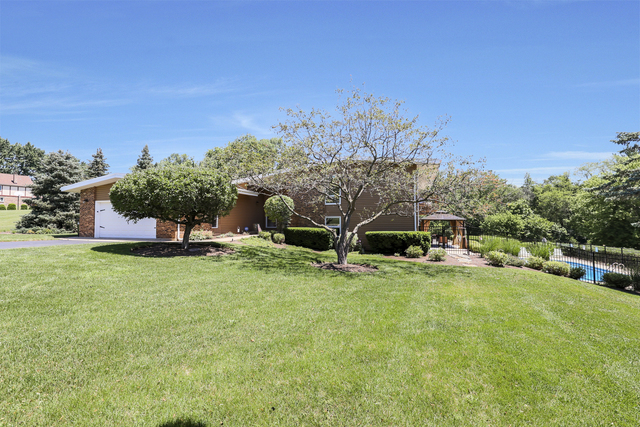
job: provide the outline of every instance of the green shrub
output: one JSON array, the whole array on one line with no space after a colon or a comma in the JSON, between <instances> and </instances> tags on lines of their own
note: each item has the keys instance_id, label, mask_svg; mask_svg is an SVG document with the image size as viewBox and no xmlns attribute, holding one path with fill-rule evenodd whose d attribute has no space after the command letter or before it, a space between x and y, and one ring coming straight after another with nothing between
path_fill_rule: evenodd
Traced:
<instances>
[{"instance_id":1,"label":"green shrub","mask_svg":"<svg viewBox=\"0 0 640 427\"><path fill-rule=\"evenodd\" d=\"M213 238L213 232L209 231L197 230L196 231L192 231L189 237L189 240L194 241L196 241L209 240Z\"/></svg>"},{"instance_id":2,"label":"green shrub","mask_svg":"<svg viewBox=\"0 0 640 427\"><path fill-rule=\"evenodd\" d=\"M469 241L469 250L476 253L480 253L481 252L482 244L479 242L474 240L470 240L472 241Z\"/></svg>"},{"instance_id":3,"label":"green shrub","mask_svg":"<svg viewBox=\"0 0 640 427\"><path fill-rule=\"evenodd\" d=\"M569 277L576 280L579 280L586 275L586 270L582 267L571 267L568 276Z\"/></svg>"},{"instance_id":4,"label":"green shrub","mask_svg":"<svg viewBox=\"0 0 640 427\"><path fill-rule=\"evenodd\" d=\"M4 204L0 204L0 210L6 210L6 206Z\"/></svg>"},{"instance_id":5,"label":"green shrub","mask_svg":"<svg viewBox=\"0 0 640 427\"><path fill-rule=\"evenodd\" d=\"M28 210L29 208L27 204L21 204L20 209L21 210Z\"/></svg>"},{"instance_id":6,"label":"green shrub","mask_svg":"<svg viewBox=\"0 0 640 427\"><path fill-rule=\"evenodd\" d=\"M538 257L548 261L550 257L553 252L554 247L553 245L538 243L529 243L526 247L532 256Z\"/></svg>"},{"instance_id":7,"label":"green shrub","mask_svg":"<svg viewBox=\"0 0 640 427\"><path fill-rule=\"evenodd\" d=\"M629 268L630 272L629 276L631 280L633 288L636 291L640 291L640 264Z\"/></svg>"},{"instance_id":8,"label":"green shrub","mask_svg":"<svg viewBox=\"0 0 640 427\"><path fill-rule=\"evenodd\" d=\"M369 244L373 252L386 254L397 253L404 253L409 246L419 246L425 254L429 251L431 244L431 237L430 233L421 231L407 232L377 231L365 232Z\"/></svg>"},{"instance_id":9,"label":"green shrub","mask_svg":"<svg viewBox=\"0 0 640 427\"><path fill-rule=\"evenodd\" d=\"M411 258L418 258L423 256L424 252L420 246L413 245L408 247L405 251L406 257Z\"/></svg>"},{"instance_id":10,"label":"green shrub","mask_svg":"<svg viewBox=\"0 0 640 427\"><path fill-rule=\"evenodd\" d=\"M12 203L9 203L7 207L7 210L17 210L16 204Z\"/></svg>"},{"instance_id":11,"label":"green shrub","mask_svg":"<svg viewBox=\"0 0 640 427\"><path fill-rule=\"evenodd\" d=\"M517 267L521 267L525 265L525 261L517 257L509 254L506 263L506 265Z\"/></svg>"},{"instance_id":12,"label":"green shrub","mask_svg":"<svg viewBox=\"0 0 640 427\"><path fill-rule=\"evenodd\" d=\"M361 242L357 234L356 233L351 242L349 248L349 252L353 252L356 251L361 252L362 248ZM349 232L348 237L349 238L351 237L353 233Z\"/></svg>"},{"instance_id":13,"label":"green shrub","mask_svg":"<svg viewBox=\"0 0 640 427\"><path fill-rule=\"evenodd\" d=\"M268 231L261 231L258 233L258 237L263 239L266 240L270 241L272 240L272 236L270 232Z\"/></svg>"},{"instance_id":14,"label":"green shrub","mask_svg":"<svg viewBox=\"0 0 640 427\"><path fill-rule=\"evenodd\" d=\"M545 260L542 258L535 256L530 256L526 261L525 266L532 269L538 270L542 270Z\"/></svg>"},{"instance_id":15,"label":"green shrub","mask_svg":"<svg viewBox=\"0 0 640 427\"><path fill-rule=\"evenodd\" d=\"M234 233L232 232L228 232L223 235L226 237L234 237Z\"/></svg>"},{"instance_id":16,"label":"green shrub","mask_svg":"<svg viewBox=\"0 0 640 427\"><path fill-rule=\"evenodd\" d=\"M632 278L626 275L619 273L608 272L608 273L603 274L602 279L605 285L611 287L622 289L624 289L632 284Z\"/></svg>"},{"instance_id":17,"label":"green shrub","mask_svg":"<svg viewBox=\"0 0 640 427\"><path fill-rule=\"evenodd\" d=\"M428 260L437 262L444 261L446 258L446 254L447 256L446 250L441 248L437 248L439 249L434 249L429 252L428 256Z\"/></svg>"},{"instance_id":18,"label":"green shrub","mask_svg":"<svg viewBox=\"0 0 640 427\"><path fill-rule=\"evenodd\" d=\"M492 251L486 254L487 263L492 266L501 267L505 265L507 261L509 256L506 254L502 252L496 251Z\"/></svg>"},{"instance_id":19,"label":"green shrub","mask_svg":"<svg viewBox=\"0 0 640 427\"><path fill-rule=\"evenodd\" d=\"M543 272L559 276L566 276L570 273L570 268L569 264L563 262L555 261L548 261L543 264L542 270Z\"/></svg>"},{"instance_id":20,"label":"green shrub","mask_svg":"<svg viewBox=\"0 0 640 427\"><path fill-rule=\"evenodd\" d=\"M289 245L299 246L322 251L328 250L333 248L333 237L331 233L323 228L301 227L292 227L284 229L284 233L286 241Z\"/></svg>"},{"instance_id":21,"label":"green shrub","mask_svg":"<svg viewBox=\"0 0 640 427\"><path fill-rule=\"evenodd\" d=\"M500 247L500 240L502 239L490 237L485 237L480 243L480 247L478 251L482 257L486 257L487 253L494 251L498 251Z\"/></svg>"},{"instance_id":22,"label":"green shrub","mask_svg":"<svg viewBox=\"0 0 640 427\"><path fill-rule=\"evenodd\" d=\"M273 242L277 244L281 244L285 242L285 235L281 233L274 233L272 237Z\"/></svg>"},{"instance_id":23,"label":"green shrub","mask_svg":"<svg viewBox=\"0 0 640 427\"><path fill-rule=\"evenodd\" d=\"M500 244L500 248L503 252L513 256L514 257L518 257L520 250L523 245L519 240L509 239L504 239Z\"/></svg>"}]
</instances>

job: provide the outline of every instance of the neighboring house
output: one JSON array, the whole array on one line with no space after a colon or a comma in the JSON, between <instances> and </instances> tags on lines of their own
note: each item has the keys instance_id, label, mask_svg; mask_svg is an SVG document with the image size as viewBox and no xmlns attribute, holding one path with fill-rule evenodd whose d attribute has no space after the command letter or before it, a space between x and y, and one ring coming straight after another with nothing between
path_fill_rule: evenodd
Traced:
<instances>
[{"instance_id":1,"label":"neighboring house","mask_svg":"<svg viewBox=\"0 0 640 427\"><path fill-rule=\"evenodd\" d=\"M147 219L136 222L127 222L124 218L113 211L109 197L109 192L112 185L126 175L125 174L111 174L62 187L61 191L80 193L80 212L79 235L83 237L106 238L159 238L180 239L182 235L177 224ZM269 196L247 189L247 181L239 180L234 182L238 188L238 201L228 216L218 218L217 224L205 224L195 227L194 230L210 230L217 233L256 231L258 226L262 229L275 229L277 224L266 217L264 211L264 202ZM386 215L359 229L359 235L366 246L365 231L417 231L417 212L412 216ZM326 200L324 206L314 209L316 220L323 221L330 227L339 227L341 219L337 204L342 200ZM294 215L291 226L312 226ZM368 200L364 195L361 202L374 204L374 199ZM295 201L297 206L302 201Z\"/></svg>"},{"instance_id":2,"label":"neighboring house","mask_svg":"<svg viewBox=\"0 0 640 427\"><path fill-rule=\"evenodd\" d=\"M29 176L25 176L14 174L6 174L0 173L0 204L4 204L5 206L11 203L17 204L16 205L19 210L21 205L26 200L33 198L32 192L31 188L33 184L32 180Z\"/></svg>"}]
</instances>

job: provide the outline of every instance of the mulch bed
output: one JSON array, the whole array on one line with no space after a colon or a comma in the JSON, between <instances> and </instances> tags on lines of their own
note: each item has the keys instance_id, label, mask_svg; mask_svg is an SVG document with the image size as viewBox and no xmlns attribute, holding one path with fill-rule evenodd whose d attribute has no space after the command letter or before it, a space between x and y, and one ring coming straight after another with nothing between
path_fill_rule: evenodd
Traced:
<instances>
[{"instance_id":1,"label":"mulch bed","mask_svg":"<svg viewBox=\"0 0 640 427\"><path fill-rule=\"evenodd\" d=\"M132 248L132 253L143 256L150 257L166 257L189 256L216 256L227 255L235 253L233 249L226 247L221 247L209 245L190 245L190 249L182 249L179 244L154 244L154 245Z\"/></svg>"},{"instance_id":2,"label":"mulch bed","mask_svg":"<svg viewBox=\"0 0 640 427\"><path fill-rule=\"evenodd\" d=\"M311 265L314 267L326 270L346 272L365 273L374 272L378 271L378 268L374 266L366 264L348 264L344 265L335 263L312 263Z\"/></svg>"}]
</instances>

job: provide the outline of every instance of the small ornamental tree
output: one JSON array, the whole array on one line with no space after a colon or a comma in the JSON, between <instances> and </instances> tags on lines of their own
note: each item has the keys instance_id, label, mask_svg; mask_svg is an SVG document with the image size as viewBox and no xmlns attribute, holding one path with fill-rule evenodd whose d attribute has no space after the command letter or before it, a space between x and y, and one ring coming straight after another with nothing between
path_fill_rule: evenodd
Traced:
<instances>
[{"instance_id":1,"label":"small ornamental tree","mask_svg":"<svg viewBox=\"0 0 640 427\"><path fill-rule=\"evenodd\" d=\"M284 228L288 226L291 220L292 212L295 208L293 200L287 196L273 196L265 201L264 208L265 213L269 219L277 221L277 226L278 232L282 232Z\"/></svg>"},{"instance_id":2,"label":"small ornamental tree","mask_svg":"<svg viewBox=\"0 0 640 427\"><path fill-rule=\"evenodd\" d=\"M77 231L80 205L79 201L80 197L77 193L60 192L60 188L83 180L83 175L79 160L67 152L60 151L50 153L44 158L39 173L35 175L32 191L34 197L31 201L32 210L21 218L15 226L19 229L48 228L69 231Z\"/></svg>"},{"instance_id":3,"label":"small ornamental tree","mask_svg":"<svg viewBox=\"0 0 640 427\"><path fill-rule=\"evenodd\" d=\"M92 155L93 159L88 165L87 174L87 179L97 178L106 175L108 171L109 165L107 164L101 148L98 148L97 153Z\"/></svg>"},{"instance_id":4,"label":"small ornamental tree","mask_svg":"<svg viewBox=\"0 0 640 427\"><path fill-rule=\"evenodd\" d=\"M214 223L218 216L226 216L235 205L237 198L237 187L231 183L229 177L213 170L183 166L170 165L162 168L151 168L129 174L111 187L110 196L114 210L127 219L135 222L145 218L149 218L176 223L184 226L182 249L188 249L191 231L197 224Z\"/></svg>"}]
</instances>

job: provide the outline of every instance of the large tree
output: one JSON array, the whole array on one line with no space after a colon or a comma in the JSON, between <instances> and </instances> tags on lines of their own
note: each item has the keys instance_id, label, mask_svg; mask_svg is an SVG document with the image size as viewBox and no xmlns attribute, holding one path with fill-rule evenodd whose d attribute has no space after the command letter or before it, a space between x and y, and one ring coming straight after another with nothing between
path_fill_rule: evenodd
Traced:
<instances>
[{"instance_id":1,"label":"large tree","mask_svg":"<svg viewBox=\"0 0 640 427\"><path fill-rule=\"evenodd\" d=\"M92 155L93 160L88 164L87 171L87 177L88 179L100 177L106 175L108 171L109 165L107 164L101 148L98 148L96 154Z\"/></svg>"},{"instance_id":2,"label":"large tree","mask_svg":"<svg viewBox=\"0 0 640 427\"><path fill-rule=\"evenodd\" d=\"M188 250L190 233L196 225L206 223L215 223L218 216L227 216L236 203L238 189L230 181L228 176L213 170L176 165L168 165L161 168L151 168L129 174L115 184L110 191L110 197L114 210L128 220L136 221L146 218L152 218L184 225L182 247Z\"/></svg>"},{"instance_id":3,"label":"large tree","mask_svg":"<svg viewBox=\"0 0 640 427\"><path fill-rule=\"evenodd\" d=\"M350 243L359 229L384 215L414 215L419 202L433 203L445 209L464 198L466 179L469 175L469 163L452 161L445 149L449 139L440 135L448 120L438 120L433 129L418 125L418 117L405 118L401 102L382 97L378 98L355 88L350 91L338 90L341 100L336 109L335 117L326 111L314 109L307 113L297 108L287 110L288 119L274 127L283 139L276 156L268 162L257 162L249 169L251 183L275 195L287 195L305 201L290 210L293 214L332 233L339 264L346 264ZM335 201L341 220L339 229L328 225L316 214L309 212L309 207L323 209L326 201Z\"/></svg>"},{"instance_id":4,"label":"large tree","mask_svg":"<svg viewBox=\"0 0 640 427\"><path fill-rule=\"evenodd\" d=\"M268 169L276 169L278 165L275 162L279 150L282 146L282 142L280 138L264 139L258 140L255 136L247 134L240 137L228 143L226 147L222 148L218 147L208 150L202 163L202 166L219 170L229 175L233 179L244 178L252 174L253 171L260 171Z\"/></svg>"},{"instance_id":5,"label":"large tree","mask_svg":"<svg viewBox=\"0 0 640 427\"><path fill-rule=\"evenodd\" d=\"M619 132L615 140L610 141L625 147L620 151L621 157L618 163L612 172L603 177L605 181L603 184L595 188L595 192L608 199L623 199L627 200L640 197L640 132Z\"/></svg>"},{"instance_id":6,"label":"large tree","mask_svg":"<svg viewBox=\"0 0 640 427\"><path fill-rule=\"evenodd\" d=\"M83 179L83 175L79 160L67 152L59 151L50 153L45 157L40 171L35 176L32 191L35 198L31 201L32 208L30 212L23 216L15 226L19 229L37 229L42 228L69 231L77 231L79 216L79 194L60 192L61 187L79 182Z\"/></svg>"},{"instance_id":7,"label":"large tree","mask_svg":"<svg viewBox=\"0 0 640 427\"><path fill-rule=\"evenodd\" d=\"M0 173L6 173L30 176L34 176L40 169L45 155L45 151L34 146L29 142L24 146L19 143L12 144L6 139L0 138Z\"/></svg>"},{"instance_id":8,"label":"large tree","mask_svg":"<svg viewBox=\"0 0 640 427\"><path fill-rule=\"evenodd\" d=\"M171 155L166 158L162 159L157 165L159 167L175 166L179 166L196 167L196 163L192 157L185 154L172 153Z\"/></svg>"},{"instance_id":9,"label":"large tree","mask_svg":"<svg viewBox=\"0 0 640 427\"><path fill-rule=\"evenodd\" d=\"M136 165L131 169L134 172L147 169L154 167L153 158L150 154L149 150L148 145L145 145L141 152L141 154L138 158Z\"/></svg>"}]
</instances>

